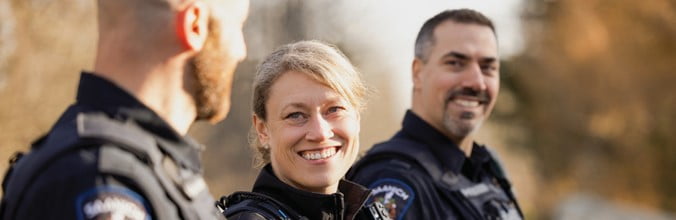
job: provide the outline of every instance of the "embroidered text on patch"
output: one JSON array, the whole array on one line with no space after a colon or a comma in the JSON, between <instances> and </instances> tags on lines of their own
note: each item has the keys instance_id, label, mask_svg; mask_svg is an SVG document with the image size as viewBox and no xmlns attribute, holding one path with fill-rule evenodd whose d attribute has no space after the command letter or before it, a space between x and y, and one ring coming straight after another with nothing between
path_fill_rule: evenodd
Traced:
<instances>
[{"instance_id":1,"label":"embroidered text on patch","mask_svg":"<svg viewBox=\"0 0 676 220\"><path fill-rule=\"evenodd\" d=\"M125 219L125 217L131 219L146 219L146 212L138 207L139 205L121 198L115 197L107 197L105 198L99 199L86 203L84 207L84 211L87 218L92 219L99 215L107 213L111 214L111 219Z\"/></svg>"},{"instance_id":2,"label":"embroidered text on patch","mask_svg":"<svg viewBox=\"0 0 676 220\"><path fill-rule=\"evenodd\" d=\"M144 198L137 193L125 187L106 185L104 186L96 186L89 189L78 195L75 206L77 210L77 219L126 219L142 220L151 218L148 210L148 206Z\"/></svg>"},{"instance_id":3,"label":"embroidered text on patch","mask_svg":"<svg viewBox=\"0 0 676 220\"><path fill-rule=\"evenodd\" d=\"M379 194L383 192L386 192L385 199L387 199L391 198L395 194L400 197L404 200L408 200L409 196L404 190L396 186L390 185L382 185L373 189L372 192L374 194Z\"/></svg>"}]
</instances>

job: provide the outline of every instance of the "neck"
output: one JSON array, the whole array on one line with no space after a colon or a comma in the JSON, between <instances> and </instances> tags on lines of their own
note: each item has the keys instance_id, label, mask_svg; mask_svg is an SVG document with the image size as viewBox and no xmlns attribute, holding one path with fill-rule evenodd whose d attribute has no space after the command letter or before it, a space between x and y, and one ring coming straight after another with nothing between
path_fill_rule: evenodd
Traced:
<instances>
[{"instance_id":1,"label":"neck","mask_svg":"<svg viewBox=\"0 0 676 220\"><path fill-rule=\"evenodd\" d=\"M468 136L459 140L455 140L453 141L457 144L461 151L463 151L466 157L470 157L473 147L474 140L471 138L471 134L470 136Z\"/></svg>"},{"instance_id":2,"label":"neck","mask_svg":"<svg viewBox=\"0 0 676 220\"><path fill-rule=\"evenodd\" d=\"M134 53L116 53L110 51L117 51L117 48L107 48L99 44L99 51L93 72L110 80L134 96L141 102L147 106L161 117L181 135L185 135L196 117L196 105L190 93L185 89L184 80L184 67L186 58L179 55L166 60L154 58L149 53L143 57L139 56L134 56Z\"/></svg>"},{"instance_id":3,"label":"neck","mask_svg":"<svg viewBox=\"0 0 676 220\"><path fill-rule=\"evenodd\" d=\"M466 157L470 157L474 144L474 137L473 133L471 133L466 136L461 137L455 136L452 134L446 129L441 128L433 125L433 127L434 127L448 138L457 145L460 150L464 153Z\"/></svg>"}]
</instances>

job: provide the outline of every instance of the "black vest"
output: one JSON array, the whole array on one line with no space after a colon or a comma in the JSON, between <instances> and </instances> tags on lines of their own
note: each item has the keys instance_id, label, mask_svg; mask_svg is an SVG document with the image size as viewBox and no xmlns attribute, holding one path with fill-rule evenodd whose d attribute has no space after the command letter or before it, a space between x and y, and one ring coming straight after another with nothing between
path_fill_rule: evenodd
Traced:
<instances>
[{"instance_id":1,"label":"black vest","mask_svg":"<svg viewBox=\"0 0 676 220\"><path fill-rule=\"evenodd\" d=\"M402 161L421 168L431 177L438 192L441 192L447 201L451 202L453 207L457 210L464 210L457 214L463 219L522 219L523 215L511 190L511 185L507 179L500 165L491 156L490 163L490 168L489 172L495 177L497 184L484 181L478 182L472 182L461 174L442 170L438 160L431 152L413 147L397 147L400 146L416 146L421 144L408 139L396 137L383 144L378 144L373 147L365 157L360 159L358 163L354 165L348 174L348 178L354 176L361 169L368 167L369 165L390 160ZM503 203L497 203L493 201L509 201L511 207L507 206Z\"/></svg>"},{"instance_id":2,"label":"black vest","mask_svg":"<svg viewBox=\"0 0 676 220\"><path fill-rule=\"evenodd\" d=\"M253 219L257 220L264 219L296 220L319 219L333 219L337 220L348 219L371 220L389 220L383 206L376 203L369 206L363 206L371 191L357 184L342 179L339 184L337 193L327 195L314 193L291 187L277 178L272 171L271 165L267 165L261 171L254 185L252 192L238 192L222 197L218 204L219 208L228 219L237 219L244 220Z\"/></svg>"},{"instance_id":3,"label":"black vest","mask_svg":"<svg viewBox=\"0 0 676 220\"><path fill-rule=\"evenodd\" d=\"M162 141L135 124L111 119L103 113L80 113L72 120L57 124L50 134L38 142L39 150L34 150L13 163L6 175L2 185L4 193L0 207L0 219L15 219L18 209L35 208L38 212L40 207L20 207L21 202L27 191L31 190L31 185L38 185L34 182L43 170L53 162L66 154L70 154L87 147L100 147L101 157L106 157L105 161L101 161L99 165L99 172L128 177L141 186L145 186L151 193L145 195L151 204L152 211L158 219L216 219L221 217L213 205L214 201L206 188L206 184L200 174L180 168L172 158L160 150ZM139 166L147 167L149 169L134 169ZM131 166L118 166L121 164L131 164Z\"/></svg>"}]
</instances>

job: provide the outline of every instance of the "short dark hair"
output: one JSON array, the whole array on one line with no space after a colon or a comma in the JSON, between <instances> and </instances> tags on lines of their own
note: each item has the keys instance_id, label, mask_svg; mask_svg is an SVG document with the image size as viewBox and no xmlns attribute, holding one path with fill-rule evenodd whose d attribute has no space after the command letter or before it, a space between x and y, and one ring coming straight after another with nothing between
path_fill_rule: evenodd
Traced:
<instances>
[{"instance_id":1,"label":"short dark hair","mask_svg":"<svg viewBox=\"0 0 676 220\"><path fill-rule=\"evenodd\" d=\"M456 9L454 10L446 10L427 20L421 28L416 39L415 46L415 57L426 62L429 57L429 49L435 44L434 31L437 26L448 20L465 24L476 24L489 27L495 35L495 29L492 21L480 12L470 9Z\"/></svg>"}]
</instances>

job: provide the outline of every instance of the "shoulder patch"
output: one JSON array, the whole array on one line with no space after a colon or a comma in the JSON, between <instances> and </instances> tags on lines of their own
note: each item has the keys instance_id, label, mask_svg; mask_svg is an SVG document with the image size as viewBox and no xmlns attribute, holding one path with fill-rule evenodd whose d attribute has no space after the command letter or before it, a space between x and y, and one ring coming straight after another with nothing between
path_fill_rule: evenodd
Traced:
<instances>
[{"instance_id":1,"label":"shoulder patch","mask_svg":"<svg viewBox=\"0 0 676 220\"><path fill-rule=\"evenodd\" d=\"M75 207L77 216L79 220L99 219L122 219L145 220L152 219L148 211L148 205L143 197L136 193L126 188L115 186L99 186L85 191L77 196Z\"/></svg>"},{"instance_id":2,"label":"shoulder patch","mask_svg":"<svg viewBox=\"0 0 676 220\"><path fill-rule=\"evenodd\" d=\"M400 180L389 178L377 180L367 188L372 189L371 196L368 201L369 204L376 201L381 203L387 210L392 219L402 219L405 213L412 203L415 197L415 193L409 185Z\"/></svg>"}]
</instances>

